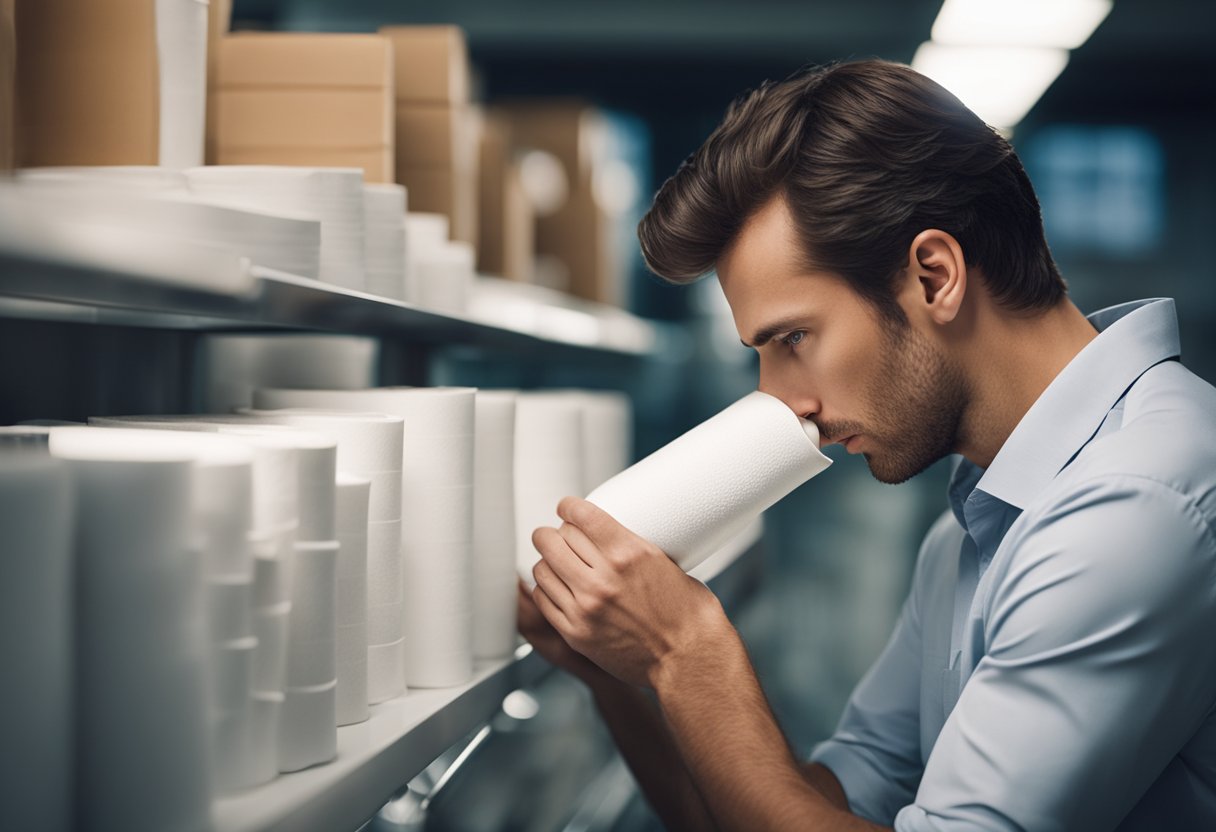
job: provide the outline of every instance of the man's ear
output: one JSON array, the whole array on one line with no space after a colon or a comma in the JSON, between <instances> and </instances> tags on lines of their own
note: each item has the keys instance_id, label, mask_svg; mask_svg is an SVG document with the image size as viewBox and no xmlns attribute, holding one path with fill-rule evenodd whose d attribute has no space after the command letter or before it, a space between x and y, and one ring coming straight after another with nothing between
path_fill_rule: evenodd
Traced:
<instances>
[{"instance_id":1,"label":"man's ear","mask_svg":"<svg viewBox=\"0 0 1216 832\"><path fill-rule=\"evenodd\" d=\"M938 229L928 229L919 233L911 243L908 253L907 272L910 281L915 279L917 286L915 301L936 323L947 323L953 320L960 311L967 288L967 266L961 246L951 234Z\"/></svg>"}]
</instances>

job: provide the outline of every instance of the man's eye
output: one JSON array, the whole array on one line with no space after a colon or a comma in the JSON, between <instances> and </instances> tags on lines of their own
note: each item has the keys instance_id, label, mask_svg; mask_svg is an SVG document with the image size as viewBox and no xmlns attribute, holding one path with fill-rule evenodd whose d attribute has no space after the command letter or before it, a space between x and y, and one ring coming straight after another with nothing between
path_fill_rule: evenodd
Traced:
<instances>
[{"instance_id":1,"label":"man's eye","mask_svg":"<svg viewBox=\"0 0 1216 832\"><path fill-rule=\"evenodd\" d=\"M791 347L795 347L805 339L806 333L803 331L794 331L782 338L783 343Z\"/></svg>"}]
</instances>

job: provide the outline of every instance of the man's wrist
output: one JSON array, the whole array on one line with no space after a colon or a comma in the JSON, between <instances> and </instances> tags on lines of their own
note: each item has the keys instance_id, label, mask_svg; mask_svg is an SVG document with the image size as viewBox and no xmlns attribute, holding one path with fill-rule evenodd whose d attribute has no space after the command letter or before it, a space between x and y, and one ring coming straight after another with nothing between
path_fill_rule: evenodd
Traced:
<instances>
[{"instance_id":1,"label":"man's wrist","mask_svg":"<svg viewBox=\"0 0 1216 832\"><path fill-rule=\"evenodd\" d=\"M689 684L695 684L708 673L716 674L728 672L730 667L741 662L744 667L748 664L746 651L738 634L715 597L712 605L707 605L687 629L689 636L657 661L649 673L649 683L661 700L665 694L682 690Z\"/></svg>"}]
</instances>

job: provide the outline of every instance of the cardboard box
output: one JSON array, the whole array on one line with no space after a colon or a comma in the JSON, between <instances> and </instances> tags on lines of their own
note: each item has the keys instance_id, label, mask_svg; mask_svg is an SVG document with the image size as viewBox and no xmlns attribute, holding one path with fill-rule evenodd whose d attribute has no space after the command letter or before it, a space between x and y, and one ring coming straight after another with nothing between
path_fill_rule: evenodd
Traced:
<instances>
[{"instance_id":1,"label":"cardboard box","mask_svg":"<svg viewBox=\"0 0 1216 832\"><path fill-rule=\"evenodd\" d=\"M476 245L477 241L478 199L476 174L472 169L448 168L409 168L398 165L396 170L397 182L405 186L410 211L446 214L450 218L452 239Z\"/></svg>"},{"instance_id":2,"label":"cardboard box","mask_svg":"<svg viewBox=\"0 0 1216 832\"><path fill-rule=\"evenodd\" d=\"M469 152L470 113L467 107L460 106L425 104L405 104L398 102L396 109L396 157L398 164L408 167L448 167L461 163L461 154Z\"/></svg>"},{"instance_id":3,"label":"cardboard box","mask_svg":"<svg viewBox=\"0 0 1216 832\"><path fill-rule=\"evenodd\" d=\"M14 157L14 133L16 70L16 43L14 9L14 0L0 0L0 171L7 171L13 169Z\"/></svg>"},{"instance_id":4,"label":"cardboard box","mask_svg":"<svg viewBox=\"0 0 1216 832\"><path fill-rule=\"evenodd\" d=\"M393 153L395 129L392 44L385 38L375 35L269 33L240 33L224 38L220 45L213 109L214 156L216 164L263 164L362 167L367 182L393 182L395 162Z\"/></svg>"},{"instance_id":5,"label":"cardboard box","mask_svg":"<svg viewBox=\"0 0 1216 832\"><path fill-rule=\"evenodd\" d=\"M491 119L486 122L482 137L479 173L478 265L481 272L523 282L532 282L535 278L535 213L524 189L519 165L512 157L507 127L501 120Z\"/></svg>"},{"instance_id":6,"label":"cardboard box","mask_svg":"<svg viewBox=\"0 0 1216 832\"><path fill-rule=\"evenodd\" d=\"M381 34L392 40L394 49L396 96L399 102L462 105L469 103L469 73L467 47L463 31L458 26L387 26L380 29Z\"/></svg>"},{"instance_id":7,"label":"cardboard box","mask_svg":"<svg viewBox=\"0 0 1216 832\"><path fill-rule=\"evenodd\" d=\"M495 113L509 123L513 146L520 148L535 148L550 152L562 162L572 189L581 180L589 177L604 140L603 133L605 128L601 114L596 109L576 100L558 100L539 103L521 103L500 108Z\"/></svg>"},{"instance_id":8,"label":"cardboard box","mask_svg":"<svg viewBox=\"0 0 1216 832\"><path fill-rule=\"evenodd\" d=\"M221 148L216 164L231 165L275 165L321 167L342 167L361 168L364 172L364 181L370 183L392 183L394 179L394 167L391 149L385 148L363 150L355 149L302 148Z\"/></svg>"},{"instance_id":9,"label":"cardboard box","mask_svg":"<svg viewBox=\"0 0 1216 832\"><path fill-rule=\"evenodd\" d=\"M393 88L394 57L392 44L387 38L372 34L311 33L278 32L269 33L239 32L223 38L220 47L217 81L220 88L248 87L267 88Z\"/></svg>"},{"instance_id":10,"label":"cardboard box","mask_svg":"<svg viewBox=\"0 0 1216 832\"><path fill-rule=\"evenodd\" d=\"M371 90L295 89L278 90L237 88L220 90L217 97L217 119L216 136L220 146L227 149L256 147L313 148L375 148L392 146L394 132L392 119L386 118L384 92Z\"/></svg>"},{"instance_id":11,"label":"cardboard box","mask_svg":"<svg viewBox=\"0 0 1216 832\"><path fill-rule=\"evenodd\" d=\"M17 109L16 130L17 164L23 166L90 165L156 165L159 160L159 75L156 46L155 0L114 0L104 3L69 0L39 0L21 3L16 15L17 49Z\"/></svg>"}]
</instances>

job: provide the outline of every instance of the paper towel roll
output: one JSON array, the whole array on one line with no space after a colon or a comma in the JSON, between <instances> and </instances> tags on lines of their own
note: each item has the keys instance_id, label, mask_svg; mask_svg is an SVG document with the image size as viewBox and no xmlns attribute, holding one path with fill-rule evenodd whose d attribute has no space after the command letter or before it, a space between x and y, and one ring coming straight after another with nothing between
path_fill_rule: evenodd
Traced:
<instances>
[{"instance_id":1,"label":"paper towel roll","mask_svg":"<svg viewBox=\"0 0 1216 832\"><path fill-rule=\"evenodd\" d=\"M279 738L279 771L290 772L333 760L337 752L336 679L327 683L307 688L289 688L285 691L282 709Z\"/></svg>"},{"instance_id":2,"label":"paper towel roll","mask_svg":"<svg viewBox=\"0 0 1216 832\"><path fill-rule=\"evenodd\" d=\"M251 636L246 638L215 645L212 652L213 681L211 707L214 712L221 713L241 711L247 707L253 688L255 650L257 646L257 639Z\"/></svg>"},{"instance_id":3,"label":"paper towel roll","mask_svg":"<svg viewBox=\"0 0 1216 832\"><path fill-rule=\"evenodd\" d=\"M402 417L384 413L295 408L261 410L249 408L241 410L241 415L303 429L326 436L337 443L337 466L339 470L363 476L375 473L401 470L403 432Z\"/></svg>"},{"instance_id":4,"label":"paper towel roll","mask_svg":"<svg viewBox=\"0 0 1216 832\"><path fill-rule=\"evenodd\" d=\"M371 484L368 480L340 473L337 488L338 499L337 518L338 541L340 546L336 578L337 587L335 613L337 664L337 701L338 723L344 725L362 721L368 717L367 678L367 587L368 501Z\"/></svg>"},{"instance_id":5,"label":"paper towel roll","mask_svg":"<svg viewBox=\"0 0 1216 832\"><path fill-rule=\"evenodd\" d=\"M334 539L335 510L336 444L332 439L316 433L283 426L257 424L246 426L219 423L215 426L219 433L254 440L254 447L276 446L296 449L297 468L298 527L296 533L298 541L329 541Z\"/></svg>"},{"instance_id":6,"label":"paper towel roll","mask_svg":"<svg viewBox=\"0 0 1216 832\"><path fill-rule=\"evenodd\" d=\"M369 523L368 535L367 585L369 607L387 604L400 604L402 596L402 558L401 554L402 536L400 520L387 522ZM399 628L397 633L391 636L387 641L395 641L403 633Z\"/></svg>"},{"instance_id":7,"label":"paper towel roll","mask_svg":"<svg viewBox=\"0 0 1216 832\"><path fill-rule=\"evenodd\" d=\"M462 315L467 311L476 276L475 262L476 258L475 251L468 243L453 241L440 246L411 252L410 268L416 294L413 301L424 308L451 315Z\"/></svg>"},{"instance_id":8,"label":"paper towel roll","mask_svg":"<svg viewBox=\"0 0 1216 832\"><path fill-rule=\"evenodd\" d=\"M378 343L375 338L337 335L214 335L203 338L201 344L202 365L205 373L206 409L214 413L227 413L235 409L253 405L253 391L260 387L290 387L344 389L366 388L374 384L379 357Z\"/></svg>"},{"instance_id":9,"label":"paper towel roll","mask_svg":"<svg viewBox=\"0 0 1216 832\"><path fill-rule=\"evenodd\" d=\"M291 606L288 601L274 606L257 609L254 613L253 623L257 646L254 656L253 679L253 690L258 693L282 693L286 684L287 646Z\"/></svg>"},{"instance_id":10,"label":"paper towel roll","mask_svg":"<svg viewBox=\"0 0 1216 832\"><path fill-rule=\"evenodd\" d=\"M398 697L406 692L404 677L404 639L400 639L395 642L383 644L371 644L368 649L368 696L370 704L377 704Z\"/></svg>"},{"instance_id":11,"label":"paper towel roll","mask_svg":"<svg viewBox=\"0 0 1216 832\"><path fill-rule=\"evenodd\" d=\"M780 399L755 391L595 489L587 498L636 533L657 545L687 572L782 497L828 467L832 461L820 452L818 431L813 423L798 418Z\"/></svg>"},{"instance_id":12,"label":"paper towel roll","mask_svg":"<svg viewBox=\"0 0 1216 832\"><path fill-rule=\"evenodd\" d=\"M5 756L36 749L37 753L20 753L20 764L6 765L4 778L0 778L0 829L42 829L66 832L71 826L72 786L72 543L74 524L74 495L70 475L64 463L47 455L45 437L9 430L0 440L0 643L0 656L4 657L4 675L9 682L0 687L0 736L4 736Z\"/></svg>"},{"instance_id":13,"label":"paper towel roll","mask_svg":"<svg viewBox=\"0 0 1216 832\"><path fill-rule=\"evenodd\" d=\"M250 578L239 578L223 580L210 578L207 584L207 593L209 601L209 616L211 639L213 643L233 642L254 635L253 630L252 614L254 598L254 580Z\"/></svg>"},{"instance_id":14,"label":"paper towel roll","mask_svg":"<svg viewBox=\"0 0 1216 832\"><path fill-rule=\"evenodd\" d=\"M548 393L523 393L518 397L516 415L515 478L516 520L516 561L519 575L531 584L531 569L539 558L531 541L532 532L536 527L560 525L555 509L563 497L580 494L584 485L582 415L579 405L570 396Z\"/></svg>"},{"instance_id":15,"label":"paper towel roll","mask_svg":"<svg viewBox=\"0 0 1216 832\"><path fill-rule=\"evenodd\" d=\"M623 392L582 390L571 392L582 408L584 441L583 445L584 495L626 468L632 460L633 434L633 414L631 399Z\"/></svg>"},{"instance_id":16,"label":"paper towel roll","mask_svg":"<svg viewBox=\"0 0 1216 832\"><path fill-rule=\"evenodd\" d=\"M280 726L285 695L281 693L258 692L253 695L251 708L250 753L251 778L256 783L268 782L278 776L278 753Z\"/></svg>"},{"instance_id":17,"label":"paper towel roll","mask_svg":"<svg viewBox=\"0 0 1216 832\"><path fill-rule=\"evenodd\" d=\"M335 614L336 598L336 574L339 546L337 541L322 542L296 542L288 642L288 687L292 687L292 680L308 676L311 680L298 682L296 686L319 684L336 678L333 672L336 634ZM321 668L326 672L317 682L313 680Z\"/></svg>"},{"instance_id":18,"label":"paper towel roll","mask_svg":"<svg viewBox=\"0 0 1216 832\"><path fill-rule=\"evenodd\" d=\"M254 767L254 754L251 744L253 727L253 700L248 696L242 707L237 710L214 714L211 719L212 733L212 776L216 791L221 794L234 792L262 782Z\"/></svg>"},{"instance_id":19,"label":"paper towel roll","mask_svg":"<svg viewBox=\"0 0 1216 832\"><path fill-rule=\"evenodd\" d=\"M393 184L364 184L366 289L369 293L404 301L405 293L405 255L406 251L404 221L406 202L406 192L402 186Z\"/></svg>"},{"instance_id":20,"label":"paper towel roll","mask_svg":"<svg viewBox=\"0 0 1216 832\"><path fill-rule=\"evenodd\" d=\"M76 806L88 806L87 818L77 818L88 829L158 830L203 828L208 821L211 796L206 713L206 636L201 563L191 547L193 464L196 452L173 433L61 427L50 434L51 453L68 461L79 499L75 593L76 629Z\"/></svg>"},{"instance_id":21,"label":"paper towel roll","mask_svg":"<svg viewBox=\"0 0 1216 832\"><path fill-rule=\"evenodd\" d=\"M160 88L159 162L163 167L181 168L202 164L207 86L207 75L208 0L156 0L155 9L157 52Z\"/></svg>"},{"instance_id":22,"label":"paper towel roll","mask_svg":"<svg viewBox=\"0 0 1216 832\"><path fill-rule=\"evenodd\" d=\"M475 440L475 486L474 490L472 594L473 598L473 656L479 659L495 659L505 657L513 651L516 643L515 514L514 491L515 419L516 392L477 390L475 404L476 433Z\"/></svg>"}]
</instances>

